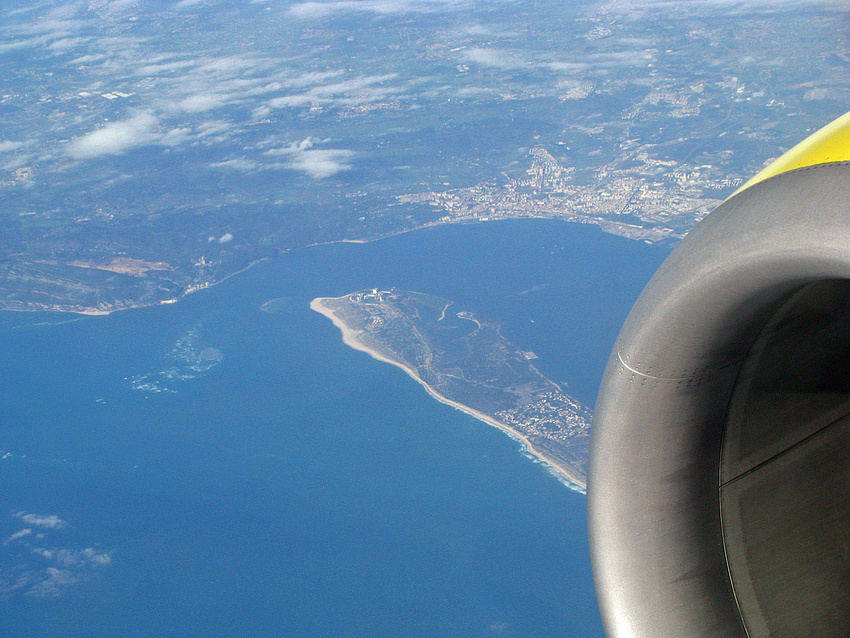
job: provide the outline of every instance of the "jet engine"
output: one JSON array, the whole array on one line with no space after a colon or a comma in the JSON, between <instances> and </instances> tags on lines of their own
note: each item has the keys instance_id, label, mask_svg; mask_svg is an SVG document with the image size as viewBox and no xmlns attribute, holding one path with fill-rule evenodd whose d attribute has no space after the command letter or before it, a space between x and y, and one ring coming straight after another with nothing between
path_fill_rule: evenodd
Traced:
<instances>
[{"instance_id":1,"label":"jet engine","mask_svg":"<svg viewBox=\"0 0 850 638\"><path fill-rule=\"evenodd\" d=\"M595 410L588 490L589 527L595 581L606 632L610 638L767 638L811 636L848 638L850 631L850 112L791 151L724 202L689 233L652 278L629 315L609 359Z\"/></svg>"}]
</instances>

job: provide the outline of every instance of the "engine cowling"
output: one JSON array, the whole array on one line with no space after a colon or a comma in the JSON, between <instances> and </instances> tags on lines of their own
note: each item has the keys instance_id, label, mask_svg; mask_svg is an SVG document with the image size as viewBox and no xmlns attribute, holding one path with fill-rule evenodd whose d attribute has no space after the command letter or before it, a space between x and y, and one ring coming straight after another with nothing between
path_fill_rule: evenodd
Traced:
<instances>
[{"instance_id":1,"label":"engine cowling","mask_svg":"<svg viewBox=\"0 0 850 638\"><path fill-rule=\"evenodd\" d=\"M595 581L606 631L611 638L835 636L847 637L850 626L850 163L845 158L797 167L784 156L785 164L738 191L694 228L659 269L631 311L609 359L595 411L588 489L589 524ZM824 137L835 148L835 130L850 140L850 113ZM803 145L811 161L813 145L807 140ZM838 146L850 155L850 143Z\"/></svg>"}]
</instances>

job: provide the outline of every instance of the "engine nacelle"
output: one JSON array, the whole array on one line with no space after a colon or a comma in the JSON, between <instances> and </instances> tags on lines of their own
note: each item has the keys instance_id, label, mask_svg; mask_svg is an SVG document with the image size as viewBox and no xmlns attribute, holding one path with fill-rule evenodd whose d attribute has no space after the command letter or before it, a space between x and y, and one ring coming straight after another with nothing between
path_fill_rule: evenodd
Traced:
<instances>
[{"instance_id":1,"label":"engine nacelle","mask_svg":"<svg viewBox=\"0 0 850 638\"><path fill-rule=\"evenodd\" d=\"M595 581L606 631L611 638L683 638L698 636L763 638L785 636L847 637L850 630L850 161L833 161L779 172L736 193L695 227L662 265L632 309L610 357L597 402L589 474L589 521ZM846 133L850 119L841 118Z\"/></svg>"}]
</instances>

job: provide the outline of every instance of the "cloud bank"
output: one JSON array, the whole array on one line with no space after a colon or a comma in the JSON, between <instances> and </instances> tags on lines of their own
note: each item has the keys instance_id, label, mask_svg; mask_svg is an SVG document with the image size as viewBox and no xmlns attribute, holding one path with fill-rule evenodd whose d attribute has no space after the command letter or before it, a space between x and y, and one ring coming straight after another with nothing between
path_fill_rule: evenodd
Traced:
<instances>
[{"instance_id":1,"label":"cloud bank","mask_svg":"<svg viewBox=\"0 0 850 638\"><path fill-rule=\"evenodd\" d=\"M289 158L282 164L286 168L303 172L316 179L321 179L329 177L341 171L349 170L353 167L348 161L355 155L354 151L337 149L314 149L315 144L319 141L314 138L307 138L299 143L293 143L283 148L266 151L265 156L283 156Z\"/></svg>"},{"instance_id":2,"label":"cloud bank","mask_svg":"<svg viewBox=\"0 0 850 638\"><path fill-rule=\"evenodd\" d=\"M311 1L293 4L288 10L291 16L301 19L319 19L335 13L350 12L365 12L379 14L394 14L430 12L448 9L457 6L462 6L462 2L455 0L336 0L338 1L323 2Z\"/></svg>"},{"instance_id":3,"label":"cloud bank","mask_svg":"<svg viewBox=\"0 0 850 638\"><path fill-rule=\"evenodd\" d=\"M28 524L51 529L57 529L65 527L67 523L56 515L41 515L18 512L13 515L28 523Z\"/></svg>"},{"instance_id":4,"label":"cloud bank","mask_svg":"<svg viewBox=\"0 0 850 638\"><path fill-rule=\"evenodd\" d=\"M475 47L462 51L462 58L466 61L485 66L504 69L513 69L525 66L525 62L516 56L497 49L488 48Z\"/></svg>"},{"instance_id":5,"label":"cloud bank","mask_svg":"<svg viewBox=\"0 0 850 638\"><path fill-rule=\"evenodd\" d=\"M156 142L153 131L159 120L150 113L141 113L127 120L107 124L101 128L71 142L67 145L67 152L73 159L89 159L103 155L110 155L119 154L131 148Z\"/></svg>"},{"instance_id":6,"label":"cloud bank","mask_svg":"<svg viewBox=\"0 0 850 638\"><path fill-rule=\"evenodd\" d=\"M17 511L10 515L31 526L23 528L11 534L3 543L2 550L7 556L0 564L11 566L0 572L0 600L7 600L18 595L34 598L58 598L79 582L93 578L99 571L112 563L112 553L91 546L80 549L64 546L63 529L70 525L56 514L45 515Z\"/></svg>"}]
</instances>

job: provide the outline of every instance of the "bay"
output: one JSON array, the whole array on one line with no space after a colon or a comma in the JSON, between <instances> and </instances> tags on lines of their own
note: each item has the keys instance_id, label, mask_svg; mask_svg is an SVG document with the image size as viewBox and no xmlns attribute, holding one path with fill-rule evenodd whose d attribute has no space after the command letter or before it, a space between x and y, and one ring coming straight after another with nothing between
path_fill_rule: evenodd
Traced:
<instances>
[{"instance_id":1,"label":"bay","mask_svg":"<svg viewBox=\"0 0 850 638\"><path fill-rule=\"evenodd\" d=\"M0 484L0 631L1 635L175 636L602 636L588 561L583 496L569 490L502 433L434 400L400 371L347 348L331 323L308 308L309 300L373 287L417 290L456 300L457 308L500 321L506 338L539 356L538 368L591 406L605 361L628 308L668 250L601 233L597 228L550 221L520 221L434 228L366 244L330 244L291 252L172 305L88 318L10 315L0 316Z\"/></svg>"}]
</instances>

